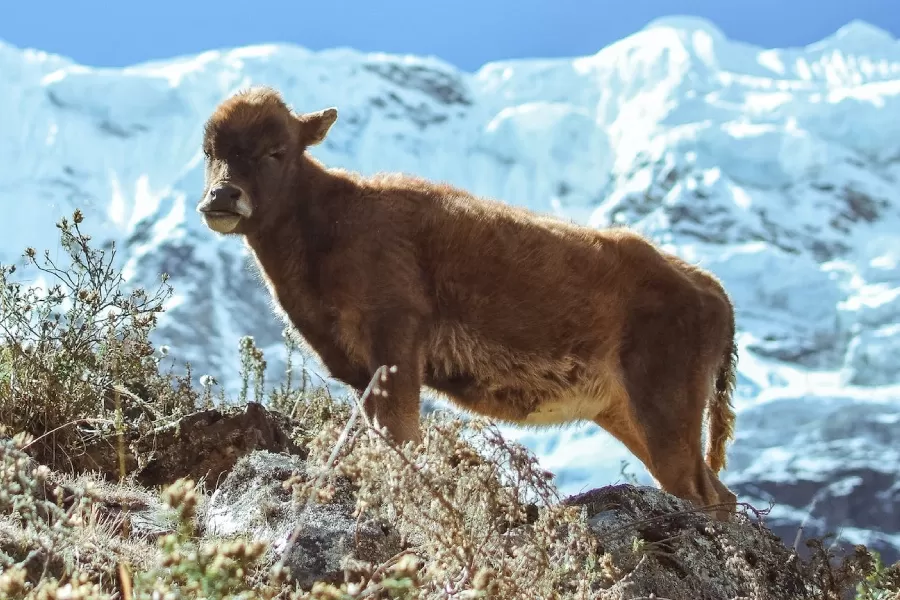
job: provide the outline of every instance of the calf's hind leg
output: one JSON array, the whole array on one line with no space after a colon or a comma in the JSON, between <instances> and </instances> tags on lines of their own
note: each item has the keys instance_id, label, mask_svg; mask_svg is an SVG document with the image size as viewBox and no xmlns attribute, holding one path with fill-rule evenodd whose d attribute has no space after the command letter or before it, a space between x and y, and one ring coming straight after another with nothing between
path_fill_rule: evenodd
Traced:
<instances>
[{"instance_id":1,"label":"calf's hind leg","mask_svg":"<svg viewBox=\"0 0 900 600\"><path fill-rule=\"evenodd\" d=\"M620 355L624 382L628 395L627 410L632 421L633 441L645 454L643 461L662 489L674 495L692 502L697 508L715 504L733 504L736 498L704 462L702 440L702 423L707 400L713 392L713 376L718 357L722 356L715 343L710 343L710 322L685 311L677 316L665 311L647 311L632 316L627 325L627 333ZM727 519L730 511L725 509L714 512L716 519Z\"/></svg>"}]
</instances>

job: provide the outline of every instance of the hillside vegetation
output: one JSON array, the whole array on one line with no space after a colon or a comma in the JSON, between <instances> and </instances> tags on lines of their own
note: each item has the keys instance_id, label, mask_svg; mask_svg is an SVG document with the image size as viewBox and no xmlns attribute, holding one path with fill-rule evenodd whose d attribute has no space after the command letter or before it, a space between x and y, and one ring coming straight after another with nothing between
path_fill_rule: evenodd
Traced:
<instances>
[{"instance_id":1,"label":"hillside vegetation","mask_svg":"<svg viewBox=\"0 0 900 600\"><path fill-rule=\"evenodd\" d=\"M395 446L366 420L355 397L336 398L292 363L275 387L264 384L265 357L248 336L240 345L242 390L236 399L217 391L215 379L176 365L149 339L172 291L163 276L157 290L128 290L116 264L115 247L95 248L78 211L57 224L65 262L29 247L23 265L0 266L0 598L292 598L313 599L412 598L803 598L881 600L900 597L900 564L887 568L862 546L845 558L831 557L826 541L813 542L811 559L803 560L765 527L765 512L744 505L731 523L721 524L661 491L619 484L564 499L528 449L505 440L493 423L437 412L425 418L425 440L419 449ZM299 341L285 334L288 356L301 357ZM383 370L374 377L369 389L391 374Z\"/></svg>"}]
</instances>

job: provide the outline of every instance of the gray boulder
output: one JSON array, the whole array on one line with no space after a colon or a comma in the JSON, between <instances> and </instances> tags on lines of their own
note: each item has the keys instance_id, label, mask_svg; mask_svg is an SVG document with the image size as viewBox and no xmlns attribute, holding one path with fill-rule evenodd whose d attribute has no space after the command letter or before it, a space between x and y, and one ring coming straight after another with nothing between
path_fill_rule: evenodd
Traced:
<instances>
[{"instance_id":1,"label":"gray boulder","mask_svg":"<svg viewBox=\"0 0 900 600\"><path fill-rule=\"evenodd\" d=\"M273 561L283 560L293 579L307 589L316 581L339 583L347 576L353 579L352 573L357 563L380 564L401 550L400 535L386 524L372 519L358 519L354 514L354 497L352 487L346 482L338 482L336 493L328 503L313 503L306 508L292 497L291 488L281 485L294 474L306 475L306 464L301 458L258 450L240 459L211 497L204 515L205 535L226 537L239 536L269 542ZM300 527L296 540L288 545L295 527Z\"/></svg>"},{"instance_id":2,"label":"gray boulder","mask_svg":"<svg viewBox=\"0 0 900 600\"><path fill-rule=\"evenodd\" d=\"M717 522L680 499L651 487L623 484L600 488L565 499L566 504L583 506L592 529L601 543L599 554L612 557L612 579L595 596L600 600L630 600L638 598L664 598L670 600L727 600L742 599L765 600L810 600L829 597L847 587L848 583L843 581L823 586L816 576L819 567L815 561L804 561L765 526L740 510L727 522Z\"/></svg>"}]
</instances>

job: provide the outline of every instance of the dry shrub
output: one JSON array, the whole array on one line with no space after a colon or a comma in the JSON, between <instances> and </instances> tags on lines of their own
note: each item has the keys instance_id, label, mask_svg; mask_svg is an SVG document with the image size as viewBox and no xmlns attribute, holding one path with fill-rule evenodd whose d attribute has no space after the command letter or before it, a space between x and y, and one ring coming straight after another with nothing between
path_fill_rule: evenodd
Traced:
<instances>
[{"instance_id":1,"label":"dry shrub","mask_svg":"<svg viewBox=\"0 0 900 600\"><path fill-rule=\"evenodd\" d=\"M870 551L864 545L856 545L853 553L837 561L824 537L810 539L805 544L812 550L809 565L810 579L816 582L823 591L823 599L828 600L844 600L847 596L847 590L855 589L855 600L900 600L900 561L889 567L885 567L878 553Z\"/></svg>"},{"instance_id":2,"label":"dry shrub","mask_svg":"<svg viewBox=\"0 0 900 600\"><path fill-rule=\"evenodd\" d=\"M291 418L295 426L293 433L294 441L303 447L317 436L321 425L335 418L347 419L350 414L350 403L333 397L328 387L328 382L307 368L312 359L311 352L298 336L297 332L288 326L282 332L285 348L285 359L284 378L266 392L265 376L267 364L263 351L257 347L253 336L243 336L239 342L240 369L239 374L241 385L236 405L242 405L249 400L249 388L253 386L253 401L266 405L269 410L276 411ZM222 403L228 402L223 398Z\"/></svg>"},{"instance_id":3,"label":"dry shrub","mask_svg":"<svg viewBox=\"0 0 900 600\"><path fill-rule=\"evenodd\" d=\"M45 466L36 464L22 449L30 442L30 436L22 434L12 439L0 439L0 574L0 597L73 598L107 598L104 591L115 587L117 563L122 560L144 565L152 556L144 544L123 539L116 534L117 524L107 519L97 510L99 497L96 489L89 485L59 485L54 483L51 471Z\"/></svg>"},{"instance_id":4,"label":"dry shrub","mask_svg":"<svg viewBox=\"0 0 900 600\"><path fill-rule=\"evenodd\" d=\"M259 560L266 547L263 543L237 540L226 543L214 541L200 542L196 536L196 512L200 499L192 482L180 480L163 491L162 500L174 510L176 531L159 538L156 550L145 540L128 541L116 534L118 524L103 521L97 508L107 499L94 486L50 486L51 471L45 466L37 466L22 449L29 437L22 434L14 440L0 440L0 598L22 598L39 600L108 599L126 597L134 599L227 598L272 599L283 589L283 577L267 577Z\"/></svg>"},{"instance_id":5,"label":"dry shrub","mask_svg":"<svg viewBox=\"0 0 900 600\"><path fill-rule=\"evenodd\" d=\"M599 577L596 539L590 532L582 507L562 506L551 475L539 467L536 459L524 446L504 440L498 429L482 418L467 420L436 412L425 419L423 446L416 451L409 445L400 448L366 421L360 428L349 419L330 422L310 445L310 463L318 465L318 479L294 482L298 500L327 500L335 477L347 477L357 488L357 511L389 520L415 549L397 556L393 563L384 565L354 565L359 580L341 589L349 597L363 597L384 586L383 580L398 564L408 577L413 598L588 598Z\"/></svg>"},{"instance_id":6,"label":"dry shrub","mask_svg":"<svg viewBox=\"0 0 900 600\"><path fill-rule=\"evenodd\" d=\"M76 210L70 220L63 218L57 224L67 261L58 264L46 250L41 260L33 248L25 250L25 261L37 277L32 286L25 286L15 265L0 266L0 422L10 435L24 430L36 437L29 451L51 468L68 468L85 443L121 432L123 428L146 429L158 419L184 414L196 408L197 395L190 386L190 369L185 377L159 371L163 353L155 353L148 339L171 291L164 275L158 289L152 295L140 288L125 292L123 276L115 269L116 253L114 244L108 250L91 247L91 237L81 230L82 214Z\"/></svg>"},{"instance_id":7,"label":"dry shrub","mask_svg":"<svg viewBox=\"0 0 900 600\"><path fill-rule=\"evenodd\" d=\"M164 490L163 499L177 514L177 531L160 538L158 542L160 560L149 569L125 577L133 598L149 600L159 598L174 600L182 598L273 598L279 589L261 581L263 573L260 561L267 547L264 543L244 540L198 542L195 527L196 512L200 498L191 480L179 480ZM280 584L279 578L274 578L275 584Z\"/></svg>"}]
</instances>

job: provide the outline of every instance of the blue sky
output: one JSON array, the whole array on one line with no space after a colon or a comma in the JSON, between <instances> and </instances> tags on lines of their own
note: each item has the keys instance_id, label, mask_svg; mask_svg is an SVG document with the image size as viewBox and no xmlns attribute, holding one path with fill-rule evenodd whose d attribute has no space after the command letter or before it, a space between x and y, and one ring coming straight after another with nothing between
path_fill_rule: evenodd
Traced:
<instances>
[{"instance_id":1,"label":"blue sky","mask_svg":"<svg viewBox=\"0 0 900 600\"><path fill-rule=\"evenodd\" d=\"M140 0L50 0L43 2L23 0L5 3L0 12L0 39L21 47L31 47L67 55L82 63L99 66L120 66L151 59L261 42L292 42L314 49L346 45L365 50L436 55L464 69L473 71L485 62L505 58L569 56L591 54L615 40L634 32L656 17L672 14L686 14L710 18L730 37L765 46L797 46L819 40L855 17L867 21L900 37L900 0L617 0L331 0L315 2L304 0L241 0Z\"/></svg>"}]
</instances>

